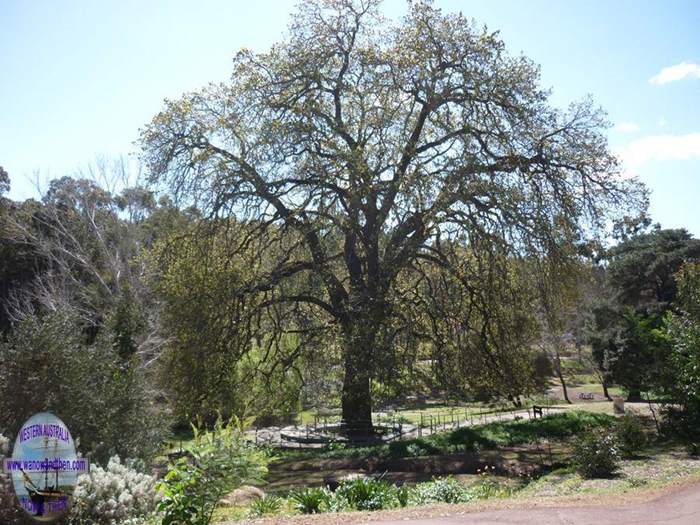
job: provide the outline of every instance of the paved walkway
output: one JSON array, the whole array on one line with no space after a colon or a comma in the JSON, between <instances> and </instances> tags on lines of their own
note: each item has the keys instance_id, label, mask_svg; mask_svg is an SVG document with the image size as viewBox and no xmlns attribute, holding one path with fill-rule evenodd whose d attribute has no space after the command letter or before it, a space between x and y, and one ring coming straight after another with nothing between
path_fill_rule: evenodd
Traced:
<instances>
[{"instance_id":1,"label":"paved walkway","mask_svg":"<svg viewBox=\"0 0 700 525\"><path fill-rule=\"evenodd\" d=\"M472 525L506 525L525 524L548 525L651 525L655 524L674 525L700 525L700 484L694 484L671 492L648 502L614 506L596 505L565 507L516 508L468 513L458 516L412 520L365 522L383 525L454 525L459 524Z\"/></svg>"}]
</instances>

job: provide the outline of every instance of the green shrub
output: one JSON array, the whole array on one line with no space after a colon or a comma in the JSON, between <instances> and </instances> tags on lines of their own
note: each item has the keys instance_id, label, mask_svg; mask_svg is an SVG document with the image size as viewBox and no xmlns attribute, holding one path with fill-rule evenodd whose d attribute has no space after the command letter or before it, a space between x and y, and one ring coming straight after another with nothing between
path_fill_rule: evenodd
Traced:
<instances>
[{"instance_id":1,"label":"green shrub","mask_svg":"<svg viewBox=\"0 0 700 525\"><path fill-rule=\"evenodd\" d=\"M398 503L395 487L383 480L368 478L359 478L351 481L343 481L334 493L334 498L347 502L347 507L358 510L377 510L395 507Z\"/></svg>"},{"instance_id":2,"label":"green shrub","mask_svg":"<svg viewBox=\"0 0 700 525\"><path fill-rule=\"evenodd\" d=\"M670 406L663 407L664 420L662 428L662 432L668 435L681 440L686 446L689 454L693 456L700 456L700 400L698 402L684 406Z\"/></svg>"},{"instance_id":3,"label":"green shrub","mask_svg":"<svg viewBox=\"0 0 700 525\"><path fill-rule=\"evenodd\" d=\"M470 495L477 499L487 499L511 496L513 491L509 486L502 483L498 480L489 476L484 476L484 477L470 486L469 491Z\"/></svg>"},{"instance_id":4,"label":"green shrub","mask_svg":"<svg viewBox=\"0 0 700 525\"><path fill-rule=\"evenodd\" d=\"M327 488L316 487L312 487L293 493L291 497L296 509L303 514L313 514L323 512L328 506L331 495Z\"/></svg>"},{"instance_id":5,"label":"green shrub","mask_svg":"<svg viewBox=\"0 0 700 525\"><path fill-rule=\"evenodd\" d=\"M407 456L414 457L418 457L430 454L429 452L418 443L410 443L406 448L406 452Z\"/></svg>"},{"instance_id":6,"label":"green shrub","mask_svg":"<svg viewBox=\"0 0 700 525\"><path fill-rule=\"evenodd\" d=\"M410 500L411 491L408 486L404 485L397 487L396 494L397 501L400 507L405 507L409 504Z\"/></svg>"},{"instance_id":7,"label":"green shrub","mask_svg":"<svg viewBox=\"0 0 700 525\"><path fill-rule=\"evenodd\" d=\"M251 502L249 510L250 517L261 517L263 516L277 514L282 507L282 499L273 495L266 495L261 498L256 499Z\"/></svg>"},{"instance_id":8,"label":"green shrub","mask_svg":"<svg viewBox=\"0 0 700 525\"><path fill-rule=\"evenodd\" d=\"M429 482L420 483L413 489L413 493L411 499L413 503L418 505L429 503L458 503L470 501L473 497L462 483L450 476L448 477L435 479Z\"/></svg>"},{"instance_id":9,"label":"green shrub","mask_svg":"<svg viewBox=\"0 0 700 525\"><path fill-rule=\"evenodd\" d=\"M596 429L585 434L575 442L574 446L575 464L578 471L584 478L591 478L608 477L617 471L620 454L616 442L616 437L613 432L605 429Z\"/></svg>"},{"instance_id":10,"label":"green shrub","mask_svg":"<svg viewBox=\"0 0 700 525\"><path fill-rule=\"evenodd\" d=\"M684 441L690 454L697 456L700 452L700 369L700 261L686 263L676 275L678 290L674 311L667 313L664 320L666 336L671 345L671 351L668 361L673 379L668 386L675 403L666 407L666 427L674 435Z\"/></svg>"},{"instance_id":11,"label":"green shrub","mask_svg":"<svg viewBox=\"0 0 700 525\"><path fill-rule=\"evenodd\" d=\"M351 506L343 493L337 491L331 493L326 506L325 510L329 512L341 512L354 509Z\"/></svg>"},{"instance_id":12,"label":"green shrub","mask_svg":"<svg viewBox=\"0 0 700 525\"><path fill-rule=\"evenodd\" d=\"M388 456L396 458L403 457L416 457L442 453L440 447L428 442L427 440L419 438L419 439L400 441L395 441L388 444Z\"/></svg>"},{"instance_id":13,"label":"green shrub","mask_svg":"<svg viewBox=\"0 0 700 525\"><path fill-rule=\"evenodd\" d=\"M420 483L414 486L403 485L398 487L380 479L363 478L342 482L335 492L331 492L326 488L309 488L292 494L290 498L294 503L297 510L304 514L310 514L324 512L337 512L351 510L377 510L433 503L462 503L477 499L508 496L513 492L509 487L488 476L467 487L451 476L442 478L436 478L429 482Z\"/></svg>"},{"instance_id":14,"label":"green shrub","mask_svg":"<svg viewBox=\"0 0 700 525\"><path fill-rule=\"evenodd\" d=\"M244 439L239 422L232 420L225 424L219 419L216 423L213 431L201 431L193 426L194 439L187 447L188 457L183 457L171 466L163 480L158 486L163 495L157 509L164 514L162 525L209 525L215 507L223 496L244 484L259 481L267 471L268 456Z\"/></svg>"},{"instance_id":15,"label":"green shrub","mask_svg":"<svg viewBox=\"0 0 700 525\"><path fill-rule=\"evenodd\" d=\"M618 419L614 427L617 444L622 457L629 458L633 457L645 447L648 441L644 423L639 417L631 415L625 415Z\"/></svg>"}]
</instances>

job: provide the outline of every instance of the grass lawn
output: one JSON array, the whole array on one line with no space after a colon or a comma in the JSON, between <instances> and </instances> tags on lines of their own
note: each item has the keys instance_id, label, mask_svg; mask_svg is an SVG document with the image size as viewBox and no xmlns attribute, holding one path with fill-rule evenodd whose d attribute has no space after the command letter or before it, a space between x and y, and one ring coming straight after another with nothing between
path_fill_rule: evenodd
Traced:
<instances>
[{"instance_id":1,"label":"grass lawn","mask_svg":"<svg viewBox=\"0 0 700 525\"><path fill-rule=\"evenodd\" d=\"M395 458L451 454L477 450L481 448L492 448L537 442L542 439L561 439L580 432L589 426L597 426L612 422L613 418L605 413L596 413L580 410L572 410L563 413L553 414L540 419L496 422L473 426L414 439L398 441L386 444L361 447L348 447L340 446L324 449L279 451L279 456L286 459L298 459L365 458L369 457L386 458Z\"/></svg>"}]
</instances>

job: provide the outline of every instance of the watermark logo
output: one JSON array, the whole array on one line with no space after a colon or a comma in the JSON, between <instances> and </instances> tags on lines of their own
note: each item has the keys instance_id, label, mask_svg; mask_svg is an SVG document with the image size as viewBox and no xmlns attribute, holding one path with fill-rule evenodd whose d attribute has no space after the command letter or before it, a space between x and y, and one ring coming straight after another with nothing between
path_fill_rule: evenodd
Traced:
<instances>
[{"instance_id":1,"label":"watermark logo","mask_svg":"<svg viewBox=\"0 0 700 525\"><path fill-rule=\"evenodd\" d=\"M88 459L77 457L73 438L65 424L57 417L47 411L33 416L23 424L15 441L12 457L4 459L3 470L10 474L18 501L23 510L37 522L49 523L62 517L69 511L72 501L72 494L75 487L78 475L89 470Z\"/></svg>"}]
</instances>

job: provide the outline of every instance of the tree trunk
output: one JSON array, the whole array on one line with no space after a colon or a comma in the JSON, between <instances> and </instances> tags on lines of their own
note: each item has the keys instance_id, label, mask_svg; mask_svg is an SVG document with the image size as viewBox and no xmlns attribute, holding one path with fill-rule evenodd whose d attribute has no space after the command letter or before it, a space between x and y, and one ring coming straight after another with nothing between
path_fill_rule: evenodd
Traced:
<instances>
[{"instance_id":1,"label":"tree trunk","mask_svg":"<svg viewBox=\"0 0 700 525\"><path fill-rule=\"evenodd\" d=\"M352 438L367 437L373 435L371 391L370 385L371 381L370 372L367 367L352 355L346 355L345 364L345 372L341 400L342 408L343 428L346 434Z\"/></svg>"},{"instance_id":2,"label":"tree trunk","mask_svg":"<svg viewBox=\"0 0 700 525\"><path fill-rule=\"evenodd\" d=\"M558 378L559 378L562 388L563 396L565 400L568 404L572 404L569 398L568 393L567 386L563 375L559 350L557 349L555 352L555 370Z\"/></svg>"},{"instance_id":3,"label":"tree trunk","mask_svg":"<svg viewBox=\"0 0 700 525\"><path fill-rule=\"evenodd\" d=\"M641 392L640 388L638 387L630 387L628 393L627 403L628 402L640 402L642 401Z\"/></svg>"},{"instance_id":4,"label":"tree trunk","mask_svg":"<svg viewBox=\"0 0 700 525\"><path fill-rule=\"evenodd\" d=\"M373 436L371 387L372 369L372 353L374 349L376 334L375 323L370 320L366 322L359 320L345 327L344 344L344 359L345 371L341 398L343 427L345 434L352 438L360 438Z\"/></svg>"},{"instance_id":5,"label":"tree trunk","mask_svg":"<svg viewBox=\"0 0 700 525\"><path fill-rule=\"evenodd\" d=\"M604 379L601 382L603 390L603 393L605 397L607 400L612 401L612 399L610 395L609 395L607 383Z\"/></svg>"},{"instance_id":6,"label":"tree trunk","mask_svg":"<svg viewBox=\"0 0 700 525\"><path fill-rule=\"evenodd\" d=\"M557 367L557 371L558 377L562 386L563 394L565 400L568 404L572 404L572 403L569 398L568 393L567 386L565 380L561 371L561 367Z\"/></svg>"}]
</instances>

